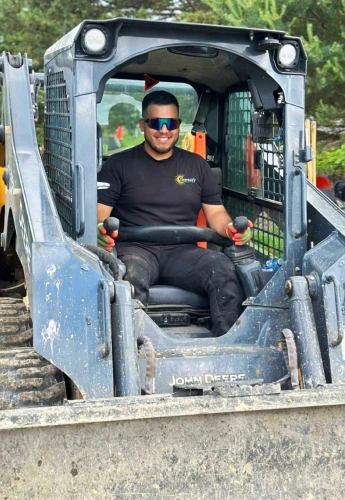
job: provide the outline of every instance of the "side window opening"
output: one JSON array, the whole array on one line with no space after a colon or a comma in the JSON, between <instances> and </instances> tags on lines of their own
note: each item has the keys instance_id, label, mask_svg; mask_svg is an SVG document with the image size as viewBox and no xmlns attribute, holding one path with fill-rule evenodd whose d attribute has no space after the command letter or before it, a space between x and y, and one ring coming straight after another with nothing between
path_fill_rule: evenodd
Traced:
<instances>
[{"instance_id":1,"label":"side window opening","mask_svg":"<svg viewBox=\"0 0 345 500\"><path fill-rule=\"evenodd\" d=\"M249 91L240 91L229 94L227 109L227 122L225 134L225 152L223 165L224 171L223 177L224 181L223 192L225 200L225 205L231 216L246 215L254 224L252 241L251 243L258 259L264 262L270 258L284 258L284 219L283 206L284 198L283 153L283 144L280 125L276 114L269 112L254 112Z\"/></svg>"}]
</instances>

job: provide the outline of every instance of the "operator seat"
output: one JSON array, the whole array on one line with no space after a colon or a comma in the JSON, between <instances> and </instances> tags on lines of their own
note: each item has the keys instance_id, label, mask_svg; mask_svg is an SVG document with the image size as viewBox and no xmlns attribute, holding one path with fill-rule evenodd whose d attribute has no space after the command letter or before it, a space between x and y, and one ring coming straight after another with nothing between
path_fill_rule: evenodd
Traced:
<instances>
[{"instance_id":1,"label":"operator seat","mask_svg":"<svg viewBox=\"0 0 345 500\"><path fill-rule=\"evenodd\" d=\"M178 305L187 305L193 308L208 309L209 307L209 301L207 295L203 295L177 287L168 285L155 285L149 288L149 300L148 305L165 305L169 304Z\"/></svg>"}]
</instances>

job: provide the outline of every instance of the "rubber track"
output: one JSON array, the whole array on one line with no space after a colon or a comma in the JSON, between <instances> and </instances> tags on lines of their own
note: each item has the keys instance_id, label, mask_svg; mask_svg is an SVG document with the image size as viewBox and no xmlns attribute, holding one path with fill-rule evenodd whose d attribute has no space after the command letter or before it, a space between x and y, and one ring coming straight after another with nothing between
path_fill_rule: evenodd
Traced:
<instances>
[{"instance_id":1,"label":"rubber track","mask_svg":"<svg viewBox=\"0 0 345 500\"><path fill-rule=\"evenodd\" d=\"M42 357L32 348L19 348L15 349L0 349L0 410L26 407L49 406L61 405L66 395L65 385L62 373L54 366Z\"/></svg>"},{"instance_id":2,"label":"rubber track","mask_svg":"<svg viewBox=\"0 0 345 500\"><path fill-rule=\"evenodd\" d=\"M30 315L22 299L2 297L0 300L0 348L25 347L32 346L32 323Z\"/></svg>"}]
</instances>

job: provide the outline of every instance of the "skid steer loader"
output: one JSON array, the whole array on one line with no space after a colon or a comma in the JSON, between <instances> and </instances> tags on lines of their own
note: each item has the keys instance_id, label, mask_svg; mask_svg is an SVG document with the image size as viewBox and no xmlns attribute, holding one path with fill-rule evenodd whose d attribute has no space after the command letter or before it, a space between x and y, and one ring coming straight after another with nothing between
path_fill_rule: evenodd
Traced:
<instances>
[{"instance_id":1,"label":"skid steer loader","mask_svg":"<svg viewBox=\"0 0 345 500\"><path fill-rule=\"evenodd\" d=\"M304 100L307 59L301 40L279 31L151 21L120 18L106 21L84 21L45 52L44 76L33 75L29 58L3 53L1 60L2 84L2 115L1 142L5 150L1 215L3 262L12 271L16 281L0 290L0 428L3 457L0 491L6 498L278 498L343 498L343 420L345 400L344 322L345 214L306 180L305 168L313 153L305 142ZM107 155L143 141L135 124L143 97L152 85L172 92L180 102L182 123L181 146L203 153L216 176L225 205L232 217L246 216L254 222L252 246L238 249L206 227L160 227L120 228L118 240L164 244L205 242L212 249L225 253L235 264L244 292L243 312L229 332L219 338L211 335L208 297L159 284L151 289L147 311L133 298L131 286L123 277L122 264L114 256L97 248L96 191L109 187L96 181ZM43 162L36 141L33 112L35 80L44 83L45 102ZM119 117L126 122L121 147L112 151L114 128ZM25 300L10 293L17 285Z\"/></svg>"}]
</instances>

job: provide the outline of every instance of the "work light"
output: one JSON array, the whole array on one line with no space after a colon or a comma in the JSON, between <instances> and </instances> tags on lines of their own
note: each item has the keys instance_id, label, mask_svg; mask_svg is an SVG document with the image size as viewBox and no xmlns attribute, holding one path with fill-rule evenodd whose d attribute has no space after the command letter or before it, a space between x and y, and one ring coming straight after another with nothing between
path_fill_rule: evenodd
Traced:
<instances>
[{"instance_id":1,"label":"work light","mask_svg":"<svg viewBox=\"0 0 345 500\"><path fill-rule=\"evenodd\" d=\"M107 43L107 39L105 33L101 29L95 28L91 28L85 32L82 42L83 42L83 47L86 52L90 54L100 54L105 52Z\"/></svg>"},{"instance_id":2,"label":"work light","mask_svg":"<svg viewBox=\"0 0 345 500\"><path fill-rule=\"evenodd\" d=\"M84 43L85 47L89 52L93 52L94 54L98 54L103 51L106 44L106 40L105 35L102 30L100 30L96 28L92 28L85 33L84 39Z\"/></svg>"},{"instance_id":3,"label":"work light","mask_svg":"<svg viewBox=\"0 0 345 500\"><path fill-rule=\"evenodd\" d=\"M290 68L294 67L297 63L298 59L299 51L295 44L291 43L283 43L279 50L278 51L278 64L283 67L286 68Z\"/></svg>"}]
</instances>

